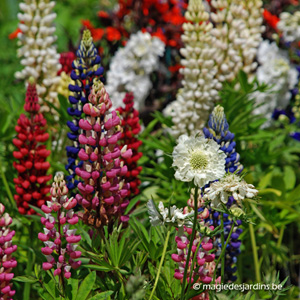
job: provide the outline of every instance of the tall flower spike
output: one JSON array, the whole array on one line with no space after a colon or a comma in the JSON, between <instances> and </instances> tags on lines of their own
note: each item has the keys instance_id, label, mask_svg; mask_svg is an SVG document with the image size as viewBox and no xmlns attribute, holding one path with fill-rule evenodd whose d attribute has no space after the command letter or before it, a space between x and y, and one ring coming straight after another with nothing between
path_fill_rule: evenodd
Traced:
<instances>
[{"instance_id":1,"label":"tall flower spike","mask_svg":"<svg viewBox=\"0 0 300 300\"><path fill-rule=\"evenodd\" d=\"M235 149L236 144L233 139L235 135L229 131L229 126L224 112L224 108L219 105L214 108L212 113L209 118L208 127L203 129L203 132L206 138L212 139L217 142L220 146L220 150L222 150L226 155L226 161L225 168L226 172L230 172L233 173L237 171L239 173L243 170L243 166L239 163L240 156Z\"/></svg>"},{"instance_id":2,"label":"tall flower spike","mask_svg":"<svg viewBox=\"0 0 300 300\"><path fill-rule=\"evenodd\" d=\"M69 97L69 101L71 105L68 109L68 114L72 117L72 121L68 121L67 124L71 131L68 133L68 137L74 145L66 147L68 159L68 163L65 170L69 171L70 175L66 177L68 189L73 190L77 185L79 181L75 178L76 176L75 169L82 166L82 162L78 162L78 154L80 147L78 140L78 137L80 133L79 122L83 112L82 106L87 103L91 88L95 78L100 77L100 80L103 80L102 73L103 75L103 68L100 64L101 59L95 47L89 30L85 30L79 47L76 54L78 58L72 62L73 69L71 72L71 79L75 81L75 83L68 86L71 93Z\"/></svg>"},{"instance_id":3,"label":"tall flower spike","mask_svg":"<svg viewBox=\"0 0 300 300\"><path fill-rule=\"evenodd\" d=\"M114 222L119 219L122 223L128 221L128 216L122 215L129 203L128 199L124 200L128 194L129 186L124 180L128 170L122 158L127 159L132 156L132 151L125 146L120 150L118 143L122 135L121 126L121 121L116 111L110 111L112 104L102 82L95 79L89 98L89 102L84 105L83 110L86 116L80 120L79 127L84 131L79 136L79 143L85 147L79 150L78 156L83 163L81 167L76 169L76 174L80 176L83 181L78 184L78 188L81 194L76 195L79 204L83 206L85 211L82 217L85 222L97 228L101 228L107 224L110 231Z\"/></svg>"},{"instance_id":4,"label":"tall flower spike","mask_svg":"<svg viewBox=\"0 0 300 300\"><path fill-rule=\"evenodd\" d=\"M50 192L52 197L51 201L47 201L47 205L43 205L42 209L45 214L41 219L42 224L45 226L44 233L39 233L38 237L46 246L40 250L46 256L47 262L43 263L43 269L48 270L54 268L54 276L59 276L68 279L71 277L71 268L76 269L81 265L81 261L77 259L81 257L81 252L76 250L77 244L81 239L81 235L75 235L77 229L70 229L70 225L74 225L78 223L78 216L74 213L73 209L77 204L77 200L73 198L68 198L68 189L62 172L58 172L55 176Z\"/></svg>"},{"instance_id":5,"label":"tall flower spike","mask_svg":"<svg viewBox=\"0 0 300 300\"><path fill-rule=\"evenodd\" d=\"M19 149L13 152L13 156L18 160L13 163L14 168L18 171L18 177L14 179L16 191L16 195L14 195L20 214L35 214L35 211L28 204L40 207L49 199L48 192L49 194L50 187L47 182L51 179L51 175L47 175L47 171L50 167L50 163L45 160L50 154L50 150L47 150L45 144L49 137L49 135L46 131L46 121L41 113L38 113L40 107L38 103L38 99L35 84L31 83L28 83L27 91L25 101L24 109L28 114L28 118L25 114L21 114L18 120L18 124L15 128L18 136L13 140L13 144Z\"/></svg>"},{"instance_id":6,"label":"tall flower spike","mask_svg":"<svg viewBox=\"0 0 300 300\"><path fill-rule=\"evenodd\" d=\"M122 125L123 131L119 143L121 149L126 145L128 149L132 149L132 157L122 159L127 166L128 170L126 177L126 182L130 182L130 193L129 197L136 196L139 192L139 186L141 182L138 176L142 169L142 166L137 166L138 160L143 156L142 152L139 152L138 149L142 143L137 137L141 129L139 121L139 113L134 107L134 97L132 93L127 93L123 101L126 107L119 107L117 110L122 117Z\"/></svg>"},{"instance_id":7,"label":"tall flower spike","mask_svg":"<svg viewBox=\"0 0 300 300\"><path fill-rule=\"evenodd\" d=\"M12 244L12 239L15 234L15 231L10 230L8 226L12 223L12 219L8 213L4 213L5 209L4 205L0 203L0 299L11 300L15 293L12 289L12 283L10 283L11 279L15 276L14 275L11 270L17 266L17 261L12 257L12 253L17 250L17 246Z\"/></svg>"},{"instance_id":8,"label":"tall flower spike","mask_svg":"<svg viewBox=\"0 0 300 300\"><path fill-rule=\"evenodd\" d=\"M15 74L16 78L27 81L30 77L34 77L37 84L37 91L39 98L39 102L41 105L41 112L46 112L50 111L49 106L42 101L47 100L57 107L59 106L56 89L61 77L56 75L60 68L59 59L59 55L56 50L55 42L57 38L54 34L55 30L53 23L57 15L52 11L55 5L55 1L43 0L38 1L34 0L27 0L20 3L20 8L22 12L18 14L18 19L20 20L19 27L22 32L17 35L20 41L21 47L18 51L18 56L22 58L21 63L25 68ZM56 114L55 110L51 109L51 113Z\"/></svg>"},{"instance_id":9,"label":"tall flower spike","mask_svg":"<svg viewBox=\"0 0 300 300\"><path fill-rule=\"evenodd\" d=\"M209 119L208 128L204 128L203 132L206 137L214 140L220 145L220 149L225 153L226 157L225 171L228 173L241 173L244 167L239 163L240 155L235 150L236 143L234 141L234 134L229 131L229 126L224 112L224 108L219 105L214 108L214 109ZM238 225L234 227L234 231L235 235L232 236L226 249L225 256L225 261L227 273L226 278L231 281L236 281L236 276L234 276L236 269L235 265L237 260L237 256L240 252L239 248L241 243L238 239L239 235L243 230L237 227L242 224L238 219ZM211 219L211 224L216 227L220 225L220 213L210 209ZM224 214L225 236L226 241L226 233L228 236L232 222L232 220L228 218L228 215ZM222 245L220 236L214 240L214 245L217 250L216 255L219 256L221 252ZM233 197L229 197L226 205L229 209L236 201Z\"/></svg>"},{"instance_id":10,"label":"tall flower spike","mask_svg":"<svg viewBox=\"0 0 300 300\"><path fill-rule=\"evenodd\" d=\"M222 86L216 78L218 70L214 59L215 51L213 42L213 38L210 33L212 29L212 25L209 21L209 13L205 11L202 1L194 0L190 0L185 17L189 23L183 23L184 32L182 39L185 45L180 51L184 58L181 61L181 65L185 67L180 70L184 77L182 81L183 88L178 91L176 100L167 107L164 112L167 116L171 116L174 124L170 132L176 137L182 134L194 134L203 128L214 105L214 101L218 99L218 91Z\"/></svg>"},{"instance_id":11,"label":"tall flower spike","mask_svg":"<svg viewBox=\"0 0 300 300\"><path fill-rule=\"evenodd\" d=\"M216 61L218 65L218 72L217 77L221 82L228 81L232 81L240 70L242 70L248 74L252 74L258 64L254 62L256 55L258 46L262 39L261 35L264 30L262 25L263 19L262 15L263 11L262 7L263 3L261 0L251 0L247 1L233 0L212 0L211 5L214 11L210 15L215 28L210 32L214 37L214 48Z\"/></svg>"},{"instance_id":12,"label":"tall flower spike","mask_svg":"<svg viewBox=\"0 0 300 300\"><path fill-rule=\"evenodd\" d=\"M198 201L198 206L199 208L198 221L202 232L197 232L193 243L190 261L189 260L188 279L191 272L192 272L192 283L195 283L194 279L196 275L200 276L196 283L210 283L212 280L215 267L215 254L210 252L213 248L213 240L207 236L210 231L214 230L214 226L211 225L208 209L204 207L204 203L199 194ZM192 228L188 228L184 226L184 234L174 237L177 244L177 254L172 254L172 259L178 263L178 267L175 271L174 277L179 280L183 280L185 266L187 262L186 258L189 246L189 239L188 239L192 232ZM194 207L194 191L191 192L191 197L188 201L188 206L184 210L184 214L189 214ZM196 254L196 261L193 270L191 270L191 265L193 258ZM196 252L200 240L202 240L197 253ZM206 295L202 294L203 298ZM196 273L197 268L198 268L198 272Z\"/></svg>"}]
</instances>

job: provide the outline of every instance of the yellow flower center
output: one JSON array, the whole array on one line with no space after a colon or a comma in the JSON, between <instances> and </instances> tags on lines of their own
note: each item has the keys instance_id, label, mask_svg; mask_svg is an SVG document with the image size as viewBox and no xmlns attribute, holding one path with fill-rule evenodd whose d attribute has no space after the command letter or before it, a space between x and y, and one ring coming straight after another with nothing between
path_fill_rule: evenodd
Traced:
<instances>
[{"instance_id":1,"label":"yellow flower center","mask_svg":"<svg viewBox=\"0 0 300 300\"><path fill-rule=\"evenodd\" d=\"M192 168L193 169L197 170L201 169L205 169L206 168L208 164L208 160L206 155L202 152L200 151L196 151L191 154L190 160L190 164Z\"/></svg>"}]
</instances>

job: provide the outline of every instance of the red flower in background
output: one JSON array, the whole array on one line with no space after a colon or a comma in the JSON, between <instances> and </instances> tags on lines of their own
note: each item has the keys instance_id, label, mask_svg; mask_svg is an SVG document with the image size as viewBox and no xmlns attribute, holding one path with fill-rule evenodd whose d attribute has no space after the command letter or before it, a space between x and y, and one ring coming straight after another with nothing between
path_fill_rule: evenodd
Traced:
<instances>
[{"instance_id":1,"label":"red flower in background","mask_svg":"<svg viewBox=\"0 0 300 300\"><path fill-rule=\"evenodd\" d=\"M138 151L138 149L142 143L137 137L141 129L139 121L139 112L133 108L134 104L134 98L132 93L127 93L123 101L126 107L121 107L117 108L122 117L122 124L123 132L120 141L120 150L127 144L127 149L132 149L132 156L129 158L122 158L127 166L128 170L126 176L127 181L130 185L130 193L129 197L131 198L139 194L139 186L141 182L138 176L142 169L142 167L137 165L138 161L142 156L142 153Z\"/></svg>"},{"instance_id":2,"label":"red flower in background","mask_svg":"<svg viewBox=\"0 0 300 300\"><path fill-rule=\"evenodd\" d=\"M46 125L46 121L41 113L38 113L40 107L38 103L38 98L35 85L30 83L28 85L24 107L25 111L29 113L29 118L24 113L19 117L18 124L15 128L18 136L12 141L18 150L13 152L13 156L17 159L13 164L13 166L18 172L18 177L14 179L16 191L14 198L16 200L19 211L22 214L35 214L35 212L29 205L40 207L51 198L47 195L51 189L47 182L51 179L52 175L47 175L47 171L50 167L50 163L45 160L50 154L50 150L46 150L45 142L49 139L49 134L45 132Z\"/></svg>"},{"instance_id":3,"label":"red flower in background","mask_svg":"<svg viewBox=\"0 0 300 300\"><path fill-rule=\"evenodd\" d=\"M121 39L121 35L120 31L113 27L107 27L106 30L106 36L108 41L117 41Z\"/></svg>"},{"instance_id":4,"label":"red flower in background","mask_svg":"<svg viewBox=\"0 0 300 300\"><path fill-rule=\"evenodd\" d=\"M277 23L281 20L275 15L271 14L268 10L264 9L263 16L266 21L269 25L271 27L276 30L277 30Z\"/></svg>"},{"instance_id":5,"label":"red flower in background","mask_svg":"<svg viewBox=\"0 0 300 300\"><path fill-rule=\"evenodd\" d=\"M18 27L15 31L10 34L9 35L9 39L13 39L17 38L18 34L22 32Z\"/></svg>"}]
</instances>

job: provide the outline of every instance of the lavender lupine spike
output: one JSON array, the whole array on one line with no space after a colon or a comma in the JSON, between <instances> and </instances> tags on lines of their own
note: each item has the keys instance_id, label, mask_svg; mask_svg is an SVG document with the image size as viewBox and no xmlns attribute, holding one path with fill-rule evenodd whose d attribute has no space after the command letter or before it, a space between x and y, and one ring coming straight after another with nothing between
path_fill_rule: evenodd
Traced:
<instances>
[{"instance_id":1,"label":"lavender lupine spike","mask_svg":"<svg viewBox=\"0 0 300 300\"><path fill-rule=\"evenodd\" d=\"M72 117L72 121L68 121L67 124L71 131L67 134L69 139L73 142L73 146L67 146L66 148L68 159L68 163L66 166L66 170L71 174L66 177L68 189L73 190L78 184L78 180L74 177L76 177L75 169L82 166L82 162L78 161L78 154L80 147L78 140L78 137L80 133L79 122L83 112L82 108L88 101L89 94L95 78L99 77L102 81L103 68L100 64L101 59L93 42L91 34L89 30L85 30L79 47L76 54L77 55L77 59L73 61L72 65L73 69L71 73L71 79L75 81L75 84L70 84L69 89L71 93L69 100L72 106L68 108L68 114Z\"/></svg>"},{"instance_id":2,"label":"lavender lupine spike","mask_svg":"<svg viewBox=\"0 0 300 300\"><path fill-rule=\"evenodd\" d=\"M15 231L10 230L8 226L12 223L12 219L8 213L4 213L5 209L4 205L0 203L0 299L11 300L15 293L12 289L12 283L10 283L14 275L11 270L17 266L17 261L12 257L12 253L17 250L17 246L12 244L12 239L15 234Z\"/></svg>"},{"instance_id":3,"label":"lavender lupine spike","mask_svg":"<svg viewBox=\"0 0 300 300\"><path fill-rule=\"evenodd\" d=\"M79 137L79 143L85 147L80 149L78 156L84 163L81 167L76 169L76 174L80 176L83 181L78 184L78 188L81 194L76 195L79 204L83 206L85 211L82 217L87 224L100 228L108 224L110 230L113 223L119 218L123 222L128 221L128 217L123 214L130 201L124 199L128 194L129 184L124 181L125 176L127 172L127 167L120 157L129 158L132 154L131 148L129 151L125 145L121 150L117 144L122 134L121 121L116 111L110 111L112 104L102 82L97 79L95 81L89 97L89 103L85 104L83 108L86 117L80 120L79 125L83 132Z\"/></svg>"},{"instance_id":4,"label":"lavender lupine spike","mask_svg":"<svg viewBox=\"0 0 300 300\"><path fill-rule=\"evenodd\" d=\"M75 235L77 229L69 229L70 225L74 225L78 223L78 216L74 213L73 209L77 204L77 200L74 198L67 198L68 189L62 172L58 172L55 176L50 192L52 197L52 201L47 201L47 205L43 205L42 209L45 214L41 219L42 224L45 226L44 233L39 233L38 237L45 245L41 252L46 256L47 262L43 263L43 269L47 270L55 268L53 275L68 279L71 277L71 268L76 269L81 265L81 261L76 260L81 256L81 252L76 250L77 244L81 239L81 235Z\"/></svg>"},{"instance_id":5,"label":"lavender lupine spike","mask_svg":"<svg viewBox=\"0 0 300 300\"><path fill-rule=\"evenodd\" d=\"M229 131L229 126L224 112L224 108L219 105L214 108L214 109L211 115L210 115L208 124L209 128L204 128L203 132L206 138L214 139L220 146L220 149L227 155L225 167L226 172L235 173L241 173L244 167L239 163L240 156L235 149L236 144L234 141L234 134ZM235 281L236 277L234 274L236 270L235 264L236 264L238 254L240 253L240 240L238 240L239 236L242 232L242 229L238 228L242 221L238 221L238 225L234 227L234 233L231 237L226 249L225 256L226 276L229 281ZM210 209L211 213L211 223L216 227L220 225L220 213ZM224 214L225 238L226 241L232 222L232 220L228 219L228 215ZM218 249L215 255L219 256L221 252L221 238L217 236L214 245ZM226 205L229 209L233 205L235 200L230 196Z\"/></svg>"}]
</instances>

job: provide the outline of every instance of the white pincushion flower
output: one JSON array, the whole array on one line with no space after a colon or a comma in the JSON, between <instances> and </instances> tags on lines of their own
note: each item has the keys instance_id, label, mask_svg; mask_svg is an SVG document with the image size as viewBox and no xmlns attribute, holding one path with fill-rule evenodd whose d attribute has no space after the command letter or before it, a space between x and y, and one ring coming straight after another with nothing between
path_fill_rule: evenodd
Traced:
<instances>
[{"instance_id":1,"label":"white pincushion flower","mask_svg":"<svg viewBox=\"0 0 300 300\"><path fill-rule=\"evenodd\" d=\"M259 68L257 70L257 78L260 83L264 83L272 87L266 92L256 92L252 95L258 107L254 110L254 114L261 114L270 119L275 108L282 109L286 108L292 96L290 90L294 88L298 81L298 74L295 68L290 65L287 55L278 48L274 41L272 44L268 41L263 41L260 46L257 55L257 59L260 64ZM268 124L263 125L267 126Z\"/></svg>"},{"instance_id":2,"label":"white pincushion flower","mask_svg":"<svg viewBox=\"0 0 300 300\"><path fill-rule=\"evenodd\" d=\"M231 195L239 203L246 198L252 198L256 196L258 192L252 184L249 184L238 176L234 174L230 173L224 177L219 181L211 183L209 187L205 189L204 194L204 198L212 201L211 206L214 207L218 207L222 203L226 204L228 201L228 199Z\"/></svg>"},{"instance_id":3,"label":"white pincushion flower","mask_svg":"<svg viewBox=\"0 0 300 300\"><path fill-rule=\"evenodd\" d=\"M287 12L283 12L279 15L280 20L277 24L277 28L282 32L283 37L286 42L292 42L300 40L300 11L297 11L292 14L291 14Z\"/></svg>"},{"instance_id":4,"label":"white pincushion flower","mask_svg":"<svg viewBox=\"0 0 300 300\"><path fill-rule=\"evenodd\" d=\"M194 184L199 187L203 187L211 181L217 180L221 178L225 175L225 162L226 156L224 152L219 149L219 145L212 139L207 139L203 136L195 136L189 137L186 135L181 135L178 140L178 144L174 149L172 154L173 158L173 166L176 170L175 177L177 180L189 182L194 180Z\"/></svg>"},{"instance_id":5,"label":"white pincushion flower","mask_svg":"<svg viewBox=\"0 0 300 300\"><path fill-rule=\"evenodd\" d=\"M183 209L178 209L175 205L169 208L165 208L162 202L160 200L158 207L159 210L157 210L154 203L152 199L150 200L149 200L147 204L150 222L152 226L164 225L165 224L173 225L177 227L181 227L184 225L190 227L192 226L192 223L187 219L190 217L194 214L194 210L188 214L183 214Z\"/></svg>"},{"instance_id":6,"label":"white pincushion flower","mask_svg":"<svg viewBox=\"0 0 300 300\"><path fill-rule=\"evenodd\" d=\"M150 79L150 74L154 71L158 69L159 57L163 56L165 48L164 44L159 38L153 37L148 33L144 33L140 31L139 32L130 36L130 38L125 47L118 50L112 60L110 65L110 69L107 74L107 83L106 88L112 101L113 107L117 108L123 104L122 101L126 92L133 92L135 99L135 105L138 110L144 105L144 101L148 95L150 90L152 87L152 83Z\"/></svg>"}]
</instances>

